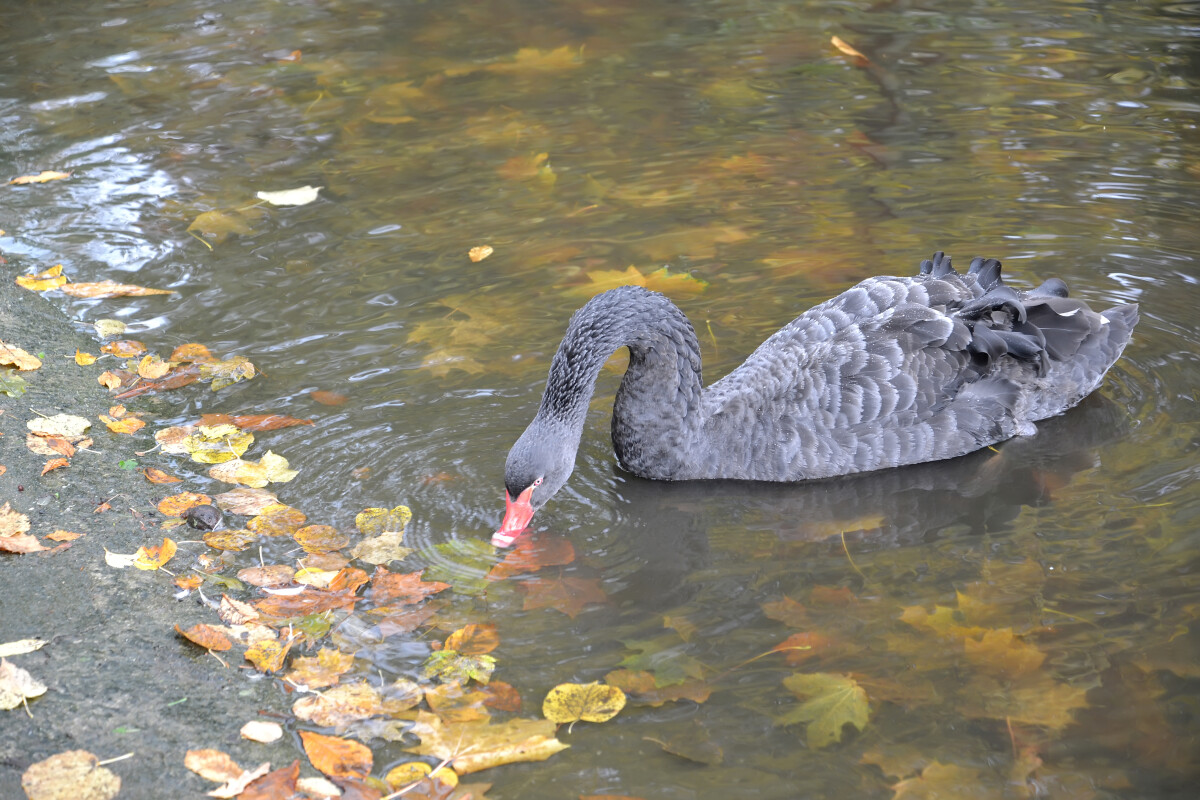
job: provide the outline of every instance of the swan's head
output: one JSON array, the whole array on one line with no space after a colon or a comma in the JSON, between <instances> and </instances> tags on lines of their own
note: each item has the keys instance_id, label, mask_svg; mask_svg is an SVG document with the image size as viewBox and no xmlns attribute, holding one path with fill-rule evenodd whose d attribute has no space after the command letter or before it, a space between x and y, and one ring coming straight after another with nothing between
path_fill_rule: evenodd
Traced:
<instances>
[{"instance_id":1,"label":"swan's head","mask_svg":"<svg viewBox=\"0 0 1200 800\"><path fill-rule=\"evenodd\" d=\"M510 546L517 537L529 524L534 513L550 499L565 483L573 470L579 434L572 435L565 426L546 421L539 417L534 420L509 451L505 468L506 508L505 518L500 528L492 537L492 545L500 547Z\"/></svg>"}]
</instances>

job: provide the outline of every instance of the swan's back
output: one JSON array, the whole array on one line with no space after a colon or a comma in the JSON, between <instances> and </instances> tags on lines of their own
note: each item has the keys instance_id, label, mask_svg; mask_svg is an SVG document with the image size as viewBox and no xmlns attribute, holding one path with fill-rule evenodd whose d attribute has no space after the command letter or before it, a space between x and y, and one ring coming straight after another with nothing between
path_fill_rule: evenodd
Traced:
<instances>
[{"instance_id":1,"label":"swan's back","mask_svg":"<svg viewBox=\"0 0 1200 800\"><path fill-rule=\"evenodd\" d=\"M1002 283L999 261L976 259L967 274L957 274L940 252L914 278L874 277L806 312L765 341L742 366L704 391L704 415L682 472L646 477L743 479L789 481L826 477L954 457L1021 434L1033 433L1033 422L1064 412L1096 388L1128 342L1138 318L1136 305L1120 306L1098 313L1068 296L1064 283L1055 279L1030 292L1018 292Z\"/></svg>"}]
</instances>

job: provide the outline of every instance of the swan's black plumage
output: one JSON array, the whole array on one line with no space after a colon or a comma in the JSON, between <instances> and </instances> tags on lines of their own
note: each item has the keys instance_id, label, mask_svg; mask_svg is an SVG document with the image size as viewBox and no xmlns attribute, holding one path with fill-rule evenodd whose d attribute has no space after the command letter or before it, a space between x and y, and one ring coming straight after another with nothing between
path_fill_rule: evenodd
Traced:
<instances>
[{"instance_id":1,"label":"swan's black plumage","mask_svg":"<svg viewBox=\"0 0 1200 800\"><path fill-rule=\"evenodd\" d=\"M922 263L917 277L873 277L807 311L765 341L736 370L707 388L703 387L699 343L685 314L663 295L633 285L597 295L575 313L553 361L538 414L508 454L505 489L515 499L541 479L525 498L534 511L560 488L572 470L590 397L601 366L616 349L627 345L631 357L614 405L612 436L619 463L636 476L662 480L727 479L802 481L955 457L1035 429L1032 423L1067 410L1095 389L1125 347L1138 320L1137 305L1117 306L1098 313L1068 296L1065 284L1056 278L1023 293L1004 284L999 260L976 258L962 275L941 252Z\"/></svg>"}]
</instances>

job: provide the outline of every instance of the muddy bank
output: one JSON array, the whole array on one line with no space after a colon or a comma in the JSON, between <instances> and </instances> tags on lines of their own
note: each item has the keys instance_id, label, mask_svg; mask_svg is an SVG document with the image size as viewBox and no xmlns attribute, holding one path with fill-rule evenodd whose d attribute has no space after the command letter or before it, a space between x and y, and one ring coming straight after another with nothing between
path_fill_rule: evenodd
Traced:
<instances>
[{"instance_id":1,"label":"muddy bank","mask_svg":"<svg viewBox=\"0 0 1200 800\"><path fill-rule=\"evenodd\" d=\"M171 577L165 573L113 568L105 564L104 549L127 554L163 538L155 503L176 489L150 484L137 469L122 469L118 463L153 445L146 437L111 434L97 418L113 404L108 392L96 382L101 366L81 367L72 360L77 348L98 354L99 342L83 333L50 302L13 284L14 266L7 265L0 280L0 339L42 356L43 367L23 374L28 391L17 398L0 395L0 463L7 468L0 477L0 501L29 516L32 534L49 547L46 536L58 529L86 534L60 551L17 555L0 552L0 643L33 637L51 642L39 651L9 659L49 687L45 694L29 702L30 718L23 709L0 711L0 798L24 798L19 779L29 765L65 750L86 749L103 760L130 753L134 756L108 766L122 779L121 798L197 796L214 786L184 768L184 753L191 748L223 749L246 767L269 760L274 768L289 763L300 753L289 736L271 746L241 740L238 729L260 711L286 712L285 695L232 656L228 669L175 634L173 626L215 621L212 612L199 605L195 594L176 601ZM73 413L93 421L94 452L76 452L68 467L40 476L46 458L25 448L26 422L36 414ZM182 544L173 564L184 565L205 546ZM187 529L170 534L176 539L199 538ZM153 400L135 401L130 407L152 408ZM106 500L112 510L93 513Z\"/></svg>"}]
</instances>

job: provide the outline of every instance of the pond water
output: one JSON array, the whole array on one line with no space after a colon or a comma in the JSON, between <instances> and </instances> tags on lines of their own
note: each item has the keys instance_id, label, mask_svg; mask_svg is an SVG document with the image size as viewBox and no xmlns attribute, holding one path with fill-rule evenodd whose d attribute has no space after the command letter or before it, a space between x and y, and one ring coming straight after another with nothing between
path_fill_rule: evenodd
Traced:
<instances>
[{"instance_id":1,"label":"pond water","mask_svg":"<svg viewBox=\"0 0 1200 800\"><path fill-rule=\"evenodd\" d=\"M358 675L416 676L434 641L467 621L497 624L496 677L520 691L529 718L554 684L600 680L619 667L650 671L662 692L687 690L691 699L628 706L614 721L559 730L572 748L545 761L484 771L495 799L620 795L648 798L1191 797L1200 774L1200 492L1196 491L1200 184L1200 7L1193 3L1013 2L537 2L447 3L317 0L6 2L0 11L0 160L10 177L52 169L74 172L69 180L5 190L0 242L9 276L61 264L74 281L113 280L176 290L173 296L84 301L50 295L77 321L117 318L158 353L193 340L252 360L262 375L215 393L198 384L138 401L156 427L195 421L201 413L286 413L316 424L261 434L253 458L270 449L287 457L299 478L271 488L314 521L353 531L357 511L406 504L414 512L405 543L421 551L392 569L432 567L455 586L429 631L355 642ZM872 274L908 274L937 250L1003 258L1009 279L1024 286L1058 275L1095 307L1138 301L1143 317L1133 342L1096 395L1031 438L950 462L809 485L665 484L635 480L614 465L607 423L621 362L603 373L572 481L535 519L535 540L572 544L573 562L482 586L477 575L504 555L484 546L503 515L503 455L536 411L548 364L571 312L599 289L636 279L668 293L696 324L711 382L797 313ZM814 722L786 722L803 701L783 682L795 674L833 676L866 693L870 719L823 742ZM259 204L255 192L322 186L318 201L293 208ZM228 489L180 457L149 456L202 492ZM551 584L595 602L576 608L539 607L537 588ZM707 738L724 752L707 765L667 752L649 737L698 758L682 739ZM374 738L375 776L412 757ZM324 406L311 393L338 392L345 402ZM796 649L752 660L792 637ZM485 244L494 254L474 263L467 250ZM833 35L870 59L839 53Z\"/></svg>"}]
</instances>

